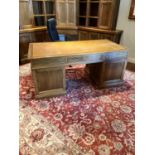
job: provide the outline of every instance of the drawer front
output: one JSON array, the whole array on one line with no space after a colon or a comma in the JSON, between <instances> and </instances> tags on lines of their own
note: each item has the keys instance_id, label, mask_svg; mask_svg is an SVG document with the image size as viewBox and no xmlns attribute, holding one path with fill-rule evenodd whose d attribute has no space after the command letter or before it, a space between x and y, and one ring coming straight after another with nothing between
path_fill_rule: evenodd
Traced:
<instances>
[{"instance_id":1,"label":"drawer front","mask_svg":"<svg viewBox=\"0 0 155 155\"><path fill-rule=\"evenodd\" d=\"M75 56L69 57L67 61L70 65L71 62L72 64L81 63L88 63L101 62L105 60L105 55L103 54L93 54L89 55Z\"/></svg>"},{"instance_id":2,"label":"drawer front","mask_svg":"<svg viewBox=\"0 0 155 155\"><path fill-rule=\"evenodd\" d=\"M73 56L68 58L68 63L74 63L79 62L83 62L87 60L87 56Z\"/></svg>"},{"instance_id":3,"label":"drawer front","mask_svg":"<svg viewBox=\"0 0 155 155\"><path fill-rule=\"evenodd\" d=\"M67 63L67 58L65 57L60 57L56 58L46 58L42 59L32 60L32 64L31 62L32 65L32 68L40 68L51 67L63 65Z\"/></svg>"}]
</instances>

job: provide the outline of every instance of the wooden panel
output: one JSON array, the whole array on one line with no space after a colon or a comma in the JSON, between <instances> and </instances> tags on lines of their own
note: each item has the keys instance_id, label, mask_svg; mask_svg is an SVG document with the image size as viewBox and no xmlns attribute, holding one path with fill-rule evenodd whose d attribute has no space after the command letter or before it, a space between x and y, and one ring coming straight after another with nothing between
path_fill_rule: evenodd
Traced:
<instances>
[{"instance_id":1,"label":"wooden panel","mask_svg":"<svg viewBox=\"0 0 155 155\"><path fill-rule=\"evenodd\" d=\"M122 71L125 64L125 60L123 59L119 59L121 60L114 59L116 60L110 60L115 62L109 62L105 63L105 69L104 73L103 78L105 81L118 79L122 79Z\"/></svg>"},{"instance_id":2,"label":"wooden panel","mask_svg":"<svg viewBox=\"0 0 155 155\"><path fill-rule=\"evenodd\" d=\"M32 25L33 23L33 19L32 6L32 2L30 1L19 1L19 23L20 27L24 26L25 25Z\"/></svg>"},{"instance_id":3,"label":"wooden panel","mask_svg":"<svg viewBox=\"0 0 155 155\"><path fill-rule=\"evenodd\" d=\"M73 64L82 63L80 64L85 63L83 64L87 63L102 62L105 60L105 55L107 54L90 54L92 55L87 55L73 56L67 58L67 63L69 64Z\"/></svg>"},{"instance_id":4,"label":"wooden panel","mask_svg":"<svg viewBox=\"0 0 155 155\"><path fill-rule=\"evenodd\" d=\"M50 41L50 37L49 39L47 31L37 31L33 33L35 38L35 42L43 42Z\"/></svg>"},{"instance_id":5,"label":"wooden panel","mask_svg":"<svg viewBox=\"0 0 155 155\"><path fill-rule=\"evenodd\" d=\"M89 39L92 40L99 39L99 33L89 32Z\"/></svg>"},{"instance_id":6,"label":"wooden panel","mask_svg":"<svg viewBox=\"0 0 155 155\"><path fill-rule=\"evenodd\" d=\"M122 36L122 31L118 30L105 30L97 28L80 27L79 27L78 36L79 36L79 40L83 40L96 39L107 39L115 42L118 43L120 42L121 34Z\"/></svg>"},{"instance_id":7,"label":"wooden panel","mask_svg":"<svg viewBox=\"0 0 155 155\"><path fill-rule=\"evenodd\" d=\"M96 84L98 88L109 87L114 86L118 86L122 84L123 82L123 77L126 66L127 60L127 53L123 53L117 56L115 55L117 54L110 54L110 56L106 56L105 61L101 63L99 63L91 64L87 65L88 70L89 68L89 73L91 78L93 82L94 83Z\"/></svg>"},{"instance_id":8,"label":"wooden panel","mask_svg":"<svg viewBox=\"0 0 155 155\"><path fill-rule=\"evenodd\" d=\"M63 94L65 93L65 89L66 85L64 77L64 68L62 67L52 67L50 68L34 69L32 69L32 73L35 86L36 94L36 96L37 98L50 96L59 94Z\"/></svg>"},{"instance_id":9,"label":"wooden panel","mask_svg":"<svg viewBox=\"0 0 155 155\"><path fill-rule=\"evenodd\" d=\"M135 72L135 63L128 62L127 64L127 68L126 66L127 70L131 70L131 71Z\"/></svg>"},{"instance_id":10,"label":"wooden panel","mask_svg":"<svg viewBox=\"0 0 155 155\"><path fill-rule=\"evenodd\" d=\"M100 10L100 26L102 26L106 28L107 27L108 28L110 26L111 22L112 4L113 3L110 2L106 3L101 3Z\"/></svg>"},{"instance_id":11,"label":"wooden panel","mask_svg":"<svg viewBox=\"0 0 155 155\"><path fill-rule=\"evenodd\" d=\"M67 11L68 9L67 15L68 21L67 25L74 25L75 27L76 23L76 8L75 1L71 1L69 2L68 3L68 7Z\"/></svg>"},{"instance_id":12,"label":"wooden panel","mask_svg":"<svg viewBox=\"0 0 155 155\"><path fill-rule=\"evenodd\" d=\"M57 11L56 9L57 13L57 24L60 25L65 25L67 21L67 11L66 2L62 0L63 1L57 1Z\"/></svg>"},{"instance_id":13,"label":"wooden panel","mask_svg":"<svg viewBox=\"0 0 155 155\"><path fill-rule=\"evenodd\" d=\"M53 89L62 88L63 86L63 80L62 76L63 76L62 70L58 69L53 69L52 67L51 71L48 67L48 69L44 69L36 70L35 72L37 79L36 78L38 85L38 90L39 92L42 91Z\"/></svg>"},{"instance_id":14,"label":"wooden panel","mask_svg":"<svg viewBox=\"0 0 155 155\"><path fill-rule=\"evenodd\" d=\"M102 28L107 29L111 29L115 30L116 26L117 19L118 13L119 8L120 0L111 0L107 1L108 0L104 1L101 1L100 6L99 24L99 27Z\"/></svg>"},{"instance_id":15,"label":"wooden panel","mask_svg":"<svg viewBox=\"0 0 155 155\"><path fill-rule=\"evenodd\" d=\"M58 26L76 26L76 1L74 0L57 0L57 6L56 4L57 10L56 8L57 14L57 22Z\"/></svg>"},{"instance_id":16,"label":"wooden panel","mask_svg":"<svg viewBox=\"0 0 155 155\"><path fill-rule=\"evenodd\" d=\"M108 34L100 34L99 37L101 39L110 39L108 40L114 41L114 35Z\"/></svg>"},{"instance_id":17,"label":"wooden panel","mask_svg":"<svg viewBox=\"0 0 155 155\"><path fill-rule=\"evenodd\" d=\"M88 40L89 39L89 35L88 32L84 31L79 31L79 40Z\"/></svg>"},{"instance_id":18,"label":"wooden panel","mask_svg":"<svg viewBox=\"0 0 155 155\"><path fill-rule=\"evenodd\" d=\"M23 34L20 34L19 39L19 57L20 63L19 61L20 64L25 63L30 61L26 58L29 58L27 57L28 53L29 43L32 42L32 38L31 33L27 33Z\"/></svg>"},{"instance_id":19,"label":"wooden panel","mask_svg":"<svg viewBox=\"0 0 155 155\"><path fill-rule=\"evenodd\" d=\"M33 61L32 60L31 66L33 69L44 68L54 66L59 66L67 63L67 58L65 57L61 57L55 58L57 57L53 58L41 59L37 59Z\"/></svg>"}]
</instances>

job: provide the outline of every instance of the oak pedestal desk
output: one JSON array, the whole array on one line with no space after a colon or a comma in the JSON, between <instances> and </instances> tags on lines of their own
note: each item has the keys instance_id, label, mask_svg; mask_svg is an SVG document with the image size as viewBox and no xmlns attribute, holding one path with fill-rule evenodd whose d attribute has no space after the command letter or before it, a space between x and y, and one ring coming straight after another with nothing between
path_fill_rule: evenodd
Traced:
<instances>
[{"instance_id":1,"label":"oak pedestal desk","mask_svg":"<svg viewBox=\"0 0 155 155\"><path fill-rule=\"evenodd\" d=\"M122 46L111 41L107 40L89 40L87 41L78 41L56 42L32 43L30 43L29 48L28 57L31 61L31 65L32 75L35 87L36 98L39 98L60 95L66 93L66 89L65 72L64 68L66 65L83 64L88 64L87 67L91 79L93 83L97 85L98 88L101 88L113 86L117 86L123 84L123 77L126 66L127 60L127 50Z\"/></svg>"}]
</instances>

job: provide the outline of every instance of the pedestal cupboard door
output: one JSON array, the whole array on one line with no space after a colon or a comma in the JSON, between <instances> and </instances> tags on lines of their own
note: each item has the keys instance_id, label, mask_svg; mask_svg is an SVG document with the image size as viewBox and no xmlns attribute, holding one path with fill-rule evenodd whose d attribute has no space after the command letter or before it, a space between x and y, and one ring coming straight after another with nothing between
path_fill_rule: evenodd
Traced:
<instances>
[{"instance_id":1,"label":"pedestal cupboard door","mask_svg":"<svg viewBox=\"0 0 155 155\"><path fill-rule=\"evenodd\" d=\"M64 68L62 67L51 67L47 68L33 69L32 72L34 82L35 86L36 96L38 98L46 96L50 96L60 94L64 94L65 92L65 87L66 87L64 75Z\"/></svg>"},{"instance_id":2,"label":"pedestal cupboard door","mask_svg":"<svg viewBox=\"0 0 155 155\"><path fill-rule=\"evenodd\" d=\"M90 77L92 80L97 86L99 88L109 87L114 86L118 86L124 83L123 78L123 77L126 66L127 60L127 52L123 52L118 55L118 53L112 53L106 54L105 59L104 61L100 63L96 63L87 65L89 72Z\"/></svg>"},{"instance_id":3,"label":"pedestal cupboard door","mask_svg":"<svg viewBox=\"0 0 155 155\"><path fill-rule=\"evenodd\" d=\"M106 59L106 60L103 64L102 69L103 67L103 71L100 78L104 81L101 81L101 85L103 85L103 87L112 86L117 86L123 83L123 79L124 73L126 67L127 59L127 53L125 52L121 54L119 54L121 55L117 57L114 53L110 53Z\"/></svg>"}]
</instances>

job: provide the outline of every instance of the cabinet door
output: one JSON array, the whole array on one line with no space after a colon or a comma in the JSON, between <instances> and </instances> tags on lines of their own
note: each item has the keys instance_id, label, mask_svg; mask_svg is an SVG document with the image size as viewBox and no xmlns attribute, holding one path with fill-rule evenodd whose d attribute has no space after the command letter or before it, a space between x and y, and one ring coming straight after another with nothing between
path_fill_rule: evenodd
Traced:
<instances>
[{"instance_id":1,"label":"cabinet door","mask_svg":"<svg viewBox=\"0 0 155 155\"><path fill-rule=\"evenodd\" d=\"M62 26L64 26L67 22L67 7L66 0L57 0L57 3L56 8L57 6L56 11L57 21L57 25Z\"/></svg>"},{"instance_id":2,"label":"cabinet door","mask_svg":"<svg viewBox=\"0 0 155 155\"><path fill-rule=\"evenodd\" d=\"M115 29L116 25L117 18L119 7L120 0L102 0L100 4L99 17L99 26L100 28L109 29Z\"/></svg>"},{"instance_id":3,"label":"cabinet door","mask_svg":"<svg viewBox=\"0 0 155 155\"><path fill-rule=\"evenodd\" d=\"M99 38L102 39L107 39L113 41L114 39L114 35L112 34L105 34L103 33L99 35Z\"/></svg>"},{"instance_id":4,"label":"cabinet door","mask_svg":"<svg viewBox=\"0 0 155 155\"><path fill-rule=\"evenodd\" d=\"M57 0L56 11L57 9L56 13L57 17L57 22L58 26L75 26L76 24L76 5L75 0Z\"/></svg>"},{"instance_id":5,"label":"cabinet door","mask_svg":"<svg viewBox=\"0 0 155 155\"><path fill-rule=\"evenodd\" d=\"M67 11L67 25L72 26L76 26L76 7L75 0L68 0Z\"/></svg>"},{"instance_id":6,"label":"cabinet door","mask_svg":"<svg viewBox=\"0 0 155 155\"><path fill-rule=\"evenodd\" d=\"M79 40L89 40L89 33L85 31L79 31Z\"/></svg>"},{"instance_id":7,"label":"cabinet door","mask_svg":"<svg viewBox=\"0 0 155 155\"><path fill-rule=\"evenodd\" d=\"M39 31L33 32L34 38L34 42L43 42L50 41L49 36L48 38L48 34L46 30L42 31Z\"/></svg>"},{"instance_id":8,"label":"cabinet door","mask_svg":"<svg viewBox=\"0 0 155 155\"><path fill-rule=\"evenodd\" d=\"M56 7L57 7L56 11L57 21L57 25L65 25L65 24L67 20L67 15L66 17L67 12L66 1L64 0L57 0L57 4Z\"/></svg>"},{"instance_id":9,"label":"cabinet door","mask_svg":"<svg viewBox=\"0 0 155 155\"><path fill-rule=\"evenodd\" d=\"M67 93L66 92L65 87L66 89L65 72L65 71L63 67L53 67L41 68L33 69L33 65L32 67L32 75L35 87L36 97L36 98L40 98L45 97L58 95L63 94Z\"/></svg>"},{"instance_id":10,"label":"cabinet door","mask_svg":"<svg viewBox=\"0 0 155 155\"><path fill-rule=\"evenodd\" d=\"M110 53L105 56L105 60L103 62L99 63L90 64L88 65L90 76L93 81L99 88L115 86L118 86L124 83L123 79L124 73L126 67L127 59L127 52L118 53L114 52L116 53Z\"/></svg>"},{"instance_id":11,"label":"cabinet door","mask_svg":"<svg viewBox=\"0 0 155 155\"><path fill-rule=\"evenodd\" d=\"M92 40L99 39L99 33L91 32L89 32L89 39Z\"/></svg>"},{"instance_id":12,"label":"cabinet door","mask_svg":"<svg viewBox=\"0 0 155 155\"><path fill-rule=\"evenodd\" d=\"M122 36L122 31L118 31L120 32L117 32L113 34L108 34L102 33L99 35L99 39L107 39L112 41L118 43L120 42L121 34Z\"/></svg>"},{"instance_id":13,"label":"cabinet door","mask_svg":"<svg viewBox=\"0 0 155 155\"><path fill-rule=\"evenodd\" d=\"M19 39L19 60L20 64L28 62L27 56L28 52L29 44L31 41L31 34L29 33L22 33L24 34L20 34Z\"/></svg>"},{"instance_id":14,"label":"cabinet door","mask_svg":"<svg viewBox=\"0 0 155 155\"><path fill-rule=\"evenodd\" d=\"M28 25L32 25L33 23L33 16L32 5L32 1L30 0L19 0L19 22L20 26Z\"/></svg>"}]
</instances>

